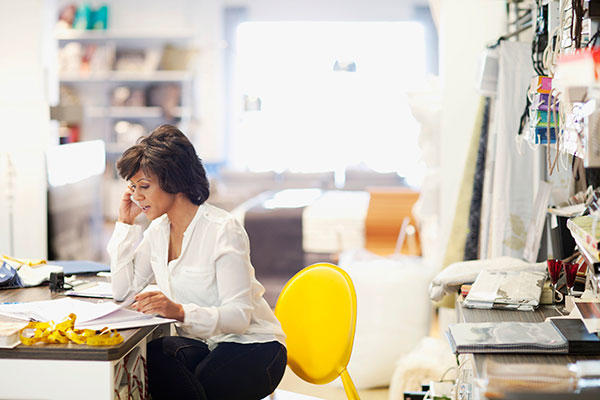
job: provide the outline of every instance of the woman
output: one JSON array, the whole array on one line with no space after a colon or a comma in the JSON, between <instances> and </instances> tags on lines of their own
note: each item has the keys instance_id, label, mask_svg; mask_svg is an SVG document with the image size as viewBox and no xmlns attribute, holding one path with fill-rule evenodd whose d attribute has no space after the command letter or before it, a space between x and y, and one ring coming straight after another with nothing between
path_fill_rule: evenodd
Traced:
<instances>
[{"instance_id":1,"label":"woman","mask_svg":"<svg viewBox=\"0 0 600 400\"><path fill-rule=\"evenodd\" d=\"M248 237L242 226L228 213L205 202L209 194L209 187L204 168L192 145L182 132L170 125L163 125L125 151L117 163L118 174L130 183L121 198L118 221L108 247L111 263L112 288L115 299L120 300L137 293L154 279L161 291L140 293L135 296L134 308L141 312L176 319L177 336L164 337L150 342L147 348L149 387L153 399L261 399L273 391L282 378L286 363L285 336L278 321L262 296L264 289L256 279L250 262ZM142 229L133 222L141 212L152 221L139 242Z\"/></svg>"}]
</instances>

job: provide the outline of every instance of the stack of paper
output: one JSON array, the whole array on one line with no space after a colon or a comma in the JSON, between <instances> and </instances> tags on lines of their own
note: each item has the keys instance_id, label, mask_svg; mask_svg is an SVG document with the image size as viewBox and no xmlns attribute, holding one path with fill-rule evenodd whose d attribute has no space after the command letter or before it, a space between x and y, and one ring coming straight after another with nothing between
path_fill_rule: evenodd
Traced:
<instances>
[{"instance_id":1,"label":"stack of paper","mask_svg":"<svg viewBox=\"0 0 600 400\"><path fill-rule=\"evenodd\" d=\"M26 322L0 322L0 348L12 348L18 345L20 342L19 334L20 330L26 326Z\"/></svg>"},{"instance_id":2,"label":"stack of paper","mask_svg":"<svg viewBox=\"0 0 600 400\"><path fill-rule=\"evenodd\" d=\"M450 324L447 334L452 350L456 353L493 353L497 352L510 353L568 353L568 342L551 322L534 323L516 322L504 322L496 323L489 322L485 323L472 323Z\"/></svg>"},{"instance_id":3,"label":"stack of paper","mask_svg":"<svg viewBox=\"0 0 600 400\"><path fill-rule=\"evenodd\" d=\"M64 295L73 296L87 297L98 298L106 298L110 299L113 298L112 290L110 282L90 282L85 284L75 287L71 290L66 291Z\"/></svg>"},{"instance_id":4,"label":"stack of paper","mask_svg":"<svg viewBox=\"0 0 600 400\"><path fill-rule=\"evenodd\" d=\"M107 327L114 329L121 329L174 322L175 320L149 315L127 309L134 299L118 304L111 302L94 303L67 298L62 299L14 304L6 304L0 305L0 315L25 320L50 321L59 322L65 319L69 314L73 313L77 316L75 328L100 329Z\"/></svg>"}]
</instances>

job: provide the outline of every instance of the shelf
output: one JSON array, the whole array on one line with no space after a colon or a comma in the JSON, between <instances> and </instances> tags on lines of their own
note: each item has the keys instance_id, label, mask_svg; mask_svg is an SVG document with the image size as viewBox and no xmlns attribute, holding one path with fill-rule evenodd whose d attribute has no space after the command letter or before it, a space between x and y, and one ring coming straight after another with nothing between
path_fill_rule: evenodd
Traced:
<instances>
[{"instance_id":1,"label":"shelf","mask_svg":"<svg viewBox=\"0 0 600 400\"><path fill-rule=\"evenodd\" d=\"M55 38L59 41L100 41L113 40L117 41L126 40L152 40L157 41L175 40L179 41L190 40L194 38L193 32L189 31L175 31L171 30L167 31L150 31L146 32L125 30L83 30L73 29L60 31L55 34Z\"/></svg>"},{"instance_id":2,"label":"shelf","mask_svg":"<svg viewBox=\"0 0 600 400\"><path fill-rule=\"evenodd\" d=\"M87 74L75 73L61 73L59 79L61 83L95 83L118 82L181 82L188 81L192 78L192 73L188 71L174 71L158 70L160 71L142 72L116 71L96 72Z\"/></svg>"},{"instance_id":3,"label":"shelf","mask_svg":"<svg viewBox=\"0 0 600 400\"><path fill-rule=\"evenodd\" d=\"M600 265L600 260L589 252L585 248L580 241L580 239L574 236L575 242L580 252L584 257L588 265L588 268L586 272L586 287L591 288L593 293L597 296L600 296L600 274L596 273L597 270Z\"/></svg>"},{"instance_id":4,"label":"shelf","mask_svg":"<svg viewBox=\"0 0 600 400\"><path fill-rule=\"evenodd\" d=\"M587 234L570 219L567 222L567 226L580 252L584 257L588 265L586 276L586 286L590 287L596 296L600 296L600 274L598 273L600 266L600 260L597 255L589 250L590 245L587 243L591 237L591 235ZM581 216L576 218L582 218Z\"/></svg>"},{"instance_id":5,"label":"shelf","mask_svg":"<svg viewBox=\"0 0 600 400\"><path fill-rule=\"evenodd\" d=\"M122 107L90 107L85 109L85 116L93 118L114 118L133 119L137 118L141 119L148 118L164 118L165 114L162 107L131 107L126 106ZM187 114L187 109L182 107L175 108L173 117L180 118Z\"/></svg>"},{"instance_id":6,"label":"shelf","mask_svg":"<svg viewBox=\"0 0 600 400\"><path fill-rule=\"evenodd\" d=\"M594 222L595 218L591 216L577 216L579 217L574 217L567 220L567 226L572 236L578 244L584 250L589 254L591 260L592 260L596 263L600 262L599 257L599 251L598 244L600 241L600 220L597 220L597 225L596 232L593 232Z\"/></svg>"},{"instance_id":7,"label":"shelf","mask_svg":"<svg viewBox=\"0 0 600 400\"><path fill-rule=\"evenodd\" d=\"M586 259L591 266L598 265L600 266L600 260L595 256L588 251L579 237L575 236L573 236L573 237L578 248L581 253Z\"/></svg>"}]
</instances>

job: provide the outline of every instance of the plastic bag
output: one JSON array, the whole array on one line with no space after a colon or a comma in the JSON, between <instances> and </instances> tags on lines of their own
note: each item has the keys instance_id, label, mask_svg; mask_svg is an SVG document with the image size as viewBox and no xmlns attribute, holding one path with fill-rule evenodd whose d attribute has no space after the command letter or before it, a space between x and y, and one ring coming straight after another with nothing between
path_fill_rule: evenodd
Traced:
<instances>
[{"instance_id":1,"label":"plastic bag","mask_svg":"<svg viewBox=\"0 0 600 400\"><path fill-rule=\"evenodd\" d=\"M20 288L24 286L15 268L3 261L0 270L0 289L7 289Z\"/></svg>"}]
</instances>

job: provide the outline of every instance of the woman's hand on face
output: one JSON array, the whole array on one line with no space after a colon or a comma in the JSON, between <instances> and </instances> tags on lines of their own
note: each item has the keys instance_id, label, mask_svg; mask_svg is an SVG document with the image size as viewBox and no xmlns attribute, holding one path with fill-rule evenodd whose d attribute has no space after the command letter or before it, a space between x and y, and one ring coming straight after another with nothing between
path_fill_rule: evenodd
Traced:
<instances>
[{"instance_id":1,"label":"woman's hand on face","mask_svg":"<svg viewBox=\"0 0 600 400\"><path fill-rule=\"evenodd\" d=\"M141 293L135 296L135 303L131 306L135 309L146 314L153 314L168 318L175 319L182 322L184 321L184 311L182 305L172 301L160 291L153 291L151 292L147 292Z\"/></svg>"},{"instance_id":2,"label":"woman's hand on face","mask_svg":"<svg viewBox=\"0 0 600 400\"><path fill-rule=\"evenodd\" d=\"M123 194L120 202L119 211L118 221L128 224L133 224L135 219L143 210L132 201L131 197L133 193L132 189L129 186Z\"/></svg>"}]
</instances>

